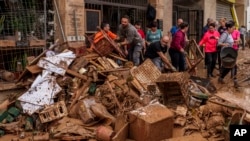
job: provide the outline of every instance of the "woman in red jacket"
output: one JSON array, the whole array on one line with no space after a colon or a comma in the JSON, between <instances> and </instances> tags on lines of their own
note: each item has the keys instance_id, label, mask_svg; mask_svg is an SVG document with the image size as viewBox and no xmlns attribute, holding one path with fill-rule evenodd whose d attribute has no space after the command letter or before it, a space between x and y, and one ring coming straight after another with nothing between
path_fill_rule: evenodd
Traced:
<instances>
[{"instance_id":1,"label":"woman in red jacket","mask_svg":"<svg viewBox=\"0 0 250 141\"><path fill-rule=\"evenodd\" d=\"M216 48L218 40L220 36L220 34L219 32L215 30L215 23L210 23L209 26L209 30L205 33L203 37L199 43L199 45L205 47L205 53L207 57L208 64L207 65L207 78L214 77L213 72L213 71L215 67L217 56L217 52Z\"/></svg>"}]
</instances>

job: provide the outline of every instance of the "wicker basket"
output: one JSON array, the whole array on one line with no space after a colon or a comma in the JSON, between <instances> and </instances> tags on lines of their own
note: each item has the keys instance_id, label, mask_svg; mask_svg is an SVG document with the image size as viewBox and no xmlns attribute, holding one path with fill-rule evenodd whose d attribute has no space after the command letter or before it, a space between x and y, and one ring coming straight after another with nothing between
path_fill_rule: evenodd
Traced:
<instances>
[{"instance_id":1,"label":"wicker basket","mask_svg":"<svg viewBox=\"0 0 250 141\"><path fill-rule=\"evenodd\" d=\"M155 82L159 77L161 74L160 70L156 67L150 59L148 59L144 61L143 64L142 64L135 69L131 72L134 77L141 83L148 83Z\"/></svg>"},{"instance_id":2,"label":"wicker basket","mask_svg":"<svg viewBox=\"0 0 250 141\"><path fill-rule=\"evenodd\" d=\"M166 103L177 101L181 102L182 99L183 101L183 96L187 95L186 94L186 92L185 83L187 82L190 75L186 72L178 72L174 73L169 73L163 74L156 80L156 84L158 85L160 91L161 91L163 98L164 105Z\"/></svg>"},{"instance_id":3,"label":"wicker basket","mask_svg":"<svg viewBox=\"0 0 250 141\"><path fill-rule=\"evenodd\" d=\"M161 92L158 87L156 83L155 82L156 80L161 74L160 70L156 67L150 59L148 59L144 61L143 64L142 64L133 70L131 72L132 76L134 77L141 83L145 90L146 90L152 94L155 95L161 95Z\"/></svg>"},{"instance_id":4,"label":"wicker basket","mask_svg":"<svg viewBox=\"0 0 250 141\"><path fill-rule=\"evenodd\" d=\"M114 48L112 43L110 43L110 40L109 40L105 37L103 38L93 45L95 45L94 51L95 50L99 55L104 56L105 56L111 53L112 51L113 53Z\"/></svg>"},{"instance_id":5,"label":"wicker basket","mask_svg":"<svg viewBox=\"0 0 250 141\"><path fill-rule=\"evenodd\" d=\"M96 43L94 43L94 49L99 55L104 56L108 55L113 52L114 49L118 54L125 58L126 56L113 40L106 34L106 32L100 29L100 30L102 33L104 38L103 38Z\"/></svg>"}]
</instances>

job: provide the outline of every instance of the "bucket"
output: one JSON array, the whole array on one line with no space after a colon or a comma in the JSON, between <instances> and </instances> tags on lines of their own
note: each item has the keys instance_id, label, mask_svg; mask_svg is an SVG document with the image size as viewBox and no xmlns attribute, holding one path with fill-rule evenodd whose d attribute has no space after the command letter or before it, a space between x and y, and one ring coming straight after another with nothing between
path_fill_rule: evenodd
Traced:
<instances>
[{"instance_id":1,"label":"bucket","mask_svg":"<svg viewBox=\"0 0 250 141\"><path fill-rule=\"evenodd\" d=\"M190 96L189 99L189 106L192 107L199 107L202 101L201 99L196 98L192 96Z\"/></svg>"},{"instance_id":2,"label":"bucket","mask_svg":"<svg viewBox=\"0 0 250 141\"><path fill-rule=\"evenodd\" d=\"M236 50L231 47L224 47L221 51L220 53L222 66L226 68L233 68L235 66L238 54Z\"/></svg>"},{"instance_id":3,"label":"bucket","mask_svg":"<svg viewBox=\"0 0 250 141\"><path fill-rule=\"evenodd\" d=\"M98 140L107 141L112 141L110 140L114 137L115 133L113 130L107 127L103 126L99 126L96 130L96 136Z\"/></svg>"}]
</instances>

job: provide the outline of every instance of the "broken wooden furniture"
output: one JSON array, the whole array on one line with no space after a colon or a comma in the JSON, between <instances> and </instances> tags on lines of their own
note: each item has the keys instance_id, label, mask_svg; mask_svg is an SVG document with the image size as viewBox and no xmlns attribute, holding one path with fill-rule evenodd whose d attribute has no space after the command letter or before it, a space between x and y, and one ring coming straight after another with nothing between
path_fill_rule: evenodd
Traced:
<instances>
[{"instance_id":1,"label":"broken wooden furniture","mask_svg":"<svg viewBox=\"0 0 250 141\"><path fill-rule=\"evenodd\" d=\"M159 88L162 94L163 99L163 103L165 104L173 102L183 102L184 98L183 95L186 95L183 93L186 93L186 90L184 86L185 84L188 80L190 75L186 72L176 72L174 73L165 73L159 76L157 80L155 81Z\"/></svg>"},{"instance_id":2,"label":"broken wooden furniture","mask_svg":"<svg viewBox=\"0 0 250 141\"><path fill-rule=\"evenodd\" d=\"M96 43L93 42L93 40L94 36L91 37L87 36L88 41L90 42L91 46L95 52L96 52L101 56L106 56L110 54L115 50L121 57L126 58L126 56L123 52L117 45L106 33L106 32L101 29L99 29L102 33L103 34L103 38L101 39Z\"/></svg>"},{"instance_id":3,"label":"broken wooden furniture","mask_svg":"<svg viewBox=\"0 0 250 141\"><path fill-rule=\"evenodd\" d=\"M153 95L161 95L161 93L158 87L155 82L156 79L159 78L161 74L160 70L156 67L150 59L146 59L141 65L136 68L131 70L131 73L134 78L139 81L139 83L143 86L144 90L150 91L149 92Z\"/></svg>"},{"instance_id":4,"label":"broken wooden furniture","mask_svg":"<svg viewBox=\"0 0 250 141\"><path fill-rule=\"evenodd\" d=\"M186 64L187 62L188 69L187 71L192 75L196 74L196 70L195 69L200 62L204 59L204 55L201 51L199 47L194 39L192 39L189 43L185 50L187 50L188 54L188 55L185 56Z\"/></svg>"},{"instance_id":5,"label":"broken wooden furniture","mask_svg":"<svg viewBox=\"0 0 250 141\"><path fill-rule=\"evenodd\" d=\"M58 119L62 117L67 116L68 114L67 108L64 101L59 101L61 102L58 102L54 104L48 106L43 109L43 111L39 113L39 117L42 123L44 123L52 121L56 119Z\"/></svg>"}]
</instances>

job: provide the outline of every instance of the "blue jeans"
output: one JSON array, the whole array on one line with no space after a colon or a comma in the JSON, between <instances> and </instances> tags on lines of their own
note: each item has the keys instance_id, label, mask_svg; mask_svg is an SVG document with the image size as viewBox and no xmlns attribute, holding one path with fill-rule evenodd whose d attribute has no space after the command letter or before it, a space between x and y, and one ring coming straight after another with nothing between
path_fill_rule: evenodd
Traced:
<instances>
[{"instance_id":1,"label":"blue jeans","mask_svg":"<svg viewBox=\"0 0 250 141\"><path fill-rule=\"evenodd\" d=\"M138 43L134 46L131 46L128 51L128 60L133 62L135 66L141 65L139 64L141 63L140 60L142 49L142 44Z\"/></svg>"},{"instance_id":2,"label":"blue jeans","mask_svg":"<svg viewBox=\"0 0 250 141\"><path fill-rule=\"evenodd\" d=\"M163 63L161 58L159 57L155 57L157 58L151 59L151 60L162 73L163 70Z\"/></svg>"}]
</instances>

